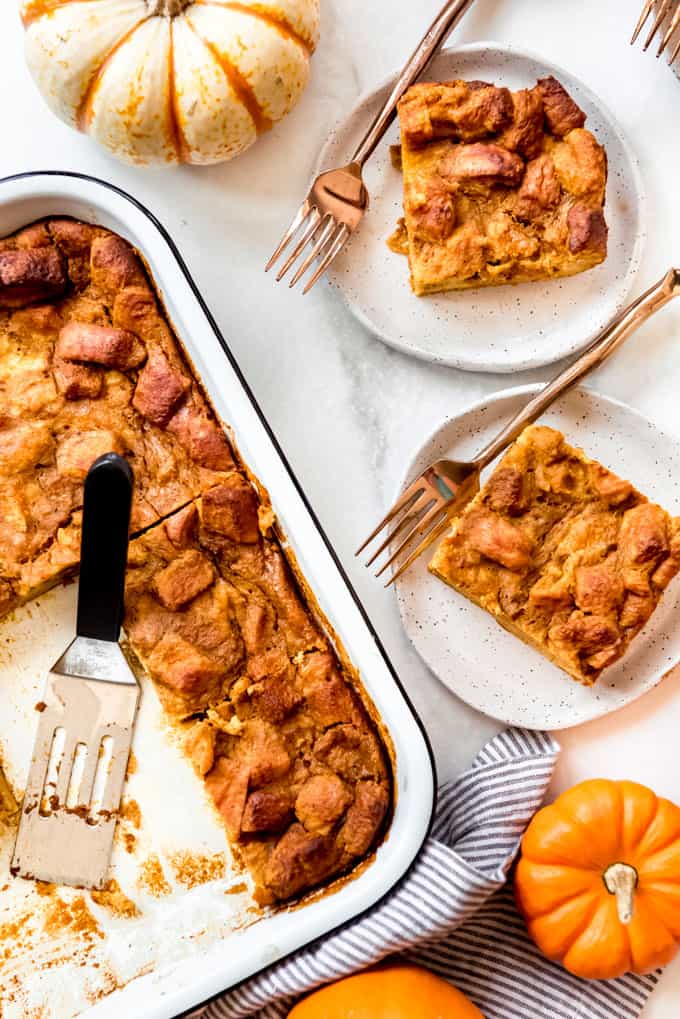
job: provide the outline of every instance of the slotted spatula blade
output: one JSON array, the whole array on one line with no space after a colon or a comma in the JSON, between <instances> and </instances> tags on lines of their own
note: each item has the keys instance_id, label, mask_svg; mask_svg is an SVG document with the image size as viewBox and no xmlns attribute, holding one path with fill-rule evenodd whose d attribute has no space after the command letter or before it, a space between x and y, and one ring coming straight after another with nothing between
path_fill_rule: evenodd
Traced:
<instances>
[{"instance_id":1,"label":"slotted spatula blade","mask_svg":"<svg viewBox=\"0 0 680 1019\"><path fill-rule=\"evenodd\" d=\"M124 584L133 475L125 460L115 454L106 454L93 464L85 482L76 638L49 672L11 866L12 874L59 884L99 888L105 883L129 755L139 695L138 683L118 642L123 613Z\"/></svg>"}]
</instances>

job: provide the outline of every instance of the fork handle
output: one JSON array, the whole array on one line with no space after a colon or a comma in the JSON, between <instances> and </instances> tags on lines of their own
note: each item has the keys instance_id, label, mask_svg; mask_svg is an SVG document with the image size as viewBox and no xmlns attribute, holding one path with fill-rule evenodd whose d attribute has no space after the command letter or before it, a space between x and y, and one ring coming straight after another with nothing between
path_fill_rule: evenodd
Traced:
<instances>
[{"instance_id":1,"label":"fork handle","mask_svg":"<svg viewBox=\"0 0 680 1019\"><path fill-rule=\"evenodd\" d=\"M634 301L613 320L583 354L537 393L531 401L515 415L499 434L475 459L475 464L481 471L516 439L526 426L536 421L568 388L609 357L640 325L671 300L680 293L680 270L670 269L663 278Z\"/></svg>"},{"instance_id":2,"label":"fork handle","mask_svg":"<svg viewBox=\"0 0 680 1019\"><path fill-rule=\"evenodd\" d=\"M133 475L128 463L116 453L108 453L98 458L90 468L85 483L83 506L80 573L76 632L79 636L117 643L123 617L125 572L127 560L128 536L133 486Z\"/></svg>"},{"instance_id":3,"label":"fork handle","mask_svg":"<svg viewBox=\"0 0 680 1019\"><path fill-rule=\"evenodd\" d=\"M356 163L361 167L371 155L394 119L398 102L404 93L417 79L426 68L441 44L475 0L450 0L444 6L407 62L383 106L371 124L351 159L351 163Z\"/></svg>"}]
</instances>

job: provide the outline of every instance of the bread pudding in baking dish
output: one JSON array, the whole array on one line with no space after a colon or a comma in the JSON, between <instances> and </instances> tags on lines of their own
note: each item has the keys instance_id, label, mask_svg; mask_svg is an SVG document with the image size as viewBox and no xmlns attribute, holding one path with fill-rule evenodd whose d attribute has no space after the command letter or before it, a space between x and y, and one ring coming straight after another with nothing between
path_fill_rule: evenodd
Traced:
<instances>
[{"instance_id":1,"label":"bread pudding in baking dish","mask_svg":"<svg viewBox=\"0 0 680 1019\"><path fill-rule=\"evenodd\" d=\"M389 754L357 676L328 635L328 627L289 550L284 553L269 499L229 441L167 319L140 257L126 241L103 228L57 217L37 223L0 242L0 615L78 571L83 483L92 461L109 450L125 455L135 475L124 628L131 650L152 680L167 715L223 821L235 854L252 871L261 903L290 899L348 871L369 853L385 829L393 800Z\"/></svg>"},{"instance_id":2,"label":"bread pudding in baking dish","mask_svg":"<svg viewBox=\"0 0 680 1019\"><path fill-rule=\"evenodd\" d=\"M575 679L590 686L603 670L620 659L655 610L666 587L680 570L680 517L672 518L624 480L567 443L560 432L544 426L527 427L500 462L478 494L455 521L430 563L430 571L486 610L505 628L541 652Z\"/></svg>"},{"instance_id":3,"label":"bread pudding in baking dish","mask_svg":"<svg viewBox=\"0 0 680 1019\"><path fill-rule=\"evenodd\" d=\"M605 151L585 126L585 115L557 80L551 77L539 80L533 88L516 91L482 82L417 83L407 91L398 104L404 189L404 219L390 246L408 255L412 288L417 295L575 275L603 262L607 253L607 229L603 212L607 172Z\"/></svg>"},{"instance_id":4,"label":"bread pudding in baking dish","mask_svg":"<svg viewBox=\"0 0 680 1019\"><path fill-rule=\"evenodd\" d=\"M0 614L35 595L74 570L79 560L83 480L91 463L102 453L113 451L126 455L136 477L131 529L139 530L182 506L236 467L224 432L217 424L158 305L140 261L126 242L110 232L74 221L57 219L33 225L0 244Z\"/></svg>"}]
</instances>

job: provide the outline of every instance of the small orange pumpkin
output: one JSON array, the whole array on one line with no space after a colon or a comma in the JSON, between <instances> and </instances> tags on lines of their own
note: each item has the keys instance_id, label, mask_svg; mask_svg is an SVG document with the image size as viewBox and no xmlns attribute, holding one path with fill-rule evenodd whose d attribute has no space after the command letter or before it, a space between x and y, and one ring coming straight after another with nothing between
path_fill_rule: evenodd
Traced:
<instances>
[{"instance_id":1,"label":"small orange pumpkin","mask_svg":"<svg viewBox=\"0 0 680 1019\"><path fill-rule=\"evenodd\" d=\"M680 807L635 782L597 779L577 784L535 815L524 836L515 879L516 901L526 920L529 933L541 951L581 978L612 979L626 972L644 973L669 963L680 947Z\"/></svg>"},{"instance_id":2,"label":"small orange pumpkin","mask_svg":"<svg viewBox=\"0 0 680 1019\"><path fill-rule=\"evenodd\" d=\"M421 967L402 965L389 965L367 971L341 980L314 993L295 1006L289 1014L288 1019L485 1019L478 1008L455 987Z\"/></svg>"}]
</instances>

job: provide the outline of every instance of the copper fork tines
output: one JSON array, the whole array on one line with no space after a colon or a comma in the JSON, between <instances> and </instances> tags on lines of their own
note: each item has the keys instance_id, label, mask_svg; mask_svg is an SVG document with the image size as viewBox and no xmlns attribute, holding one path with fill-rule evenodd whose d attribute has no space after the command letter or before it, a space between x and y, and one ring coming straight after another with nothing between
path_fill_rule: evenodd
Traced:
<instances>
[{"instance_id":1,"label":"copper fork tines","mask_svg":"<svg viewBox=\"0 0 680 1019\"><path fill-rule=\"evenodd\" d=\"M631 45L635 43L646 23L652 18L651 26L642 50L647 51L657 34L661 32L660 42L656 53L657 59L666 50L680 26L680 2L676 0L646 0L631 39ZM680 53L680 36L678 36L676 44L669 57L669 64L673 64Z\"/></svg>"},{"instance_id":2,"label":"copper fork tines","mask_svg":"<svg viewBox=\"0 0 680 1019\"><path fill-rule=\"evenodd\" d=\"M456 464L450 461L440 460L432 464L411 484L360 547L355 554L359 555L385 530L386 535L365 564L369 568L386 549L390 553L374 576L379 577L399 559L403 560L385 585L388 586L415 561L423 550L447 530L451 516L455 515L461 502L467 502L478 485L478 475L470 477L471 472L466 469L459 471Z\"/></svg>"},{"instance_id":3,"label":"copper fork tines","mask_svg":"<svg viewBox=\"0 0 680 1019\"><path fill-rule=\"evenodd\" d=\"M289 282L291 288L307 275L303 293L308 293L338 255L360 223L368 207L368 193L362 179L362 168L395 118L398 100L425 69L445 38L475 0L447 0L402 70L389 94L371 123L347 165L326 171L317 177L264 270L269 271L293 244L276 276L280 282L295 265L295 270Z\"/></svg>"},{"instance_id":4,"label":"copper fork tines","mask_svg":"<svg viewBox=\"0 0 680 1019\"><path fill-rule=\"evenodd\" d=\"M265 271L269 271L282 256L291 243L295 242L275 277L280 282L297 262L297 267L289 282L289 287L294 287L314 265L302 293L308 293L343 247L360 222L368 206L368 194L361 178L361 170L358 164L348 164L347 166L324 173L317 177L284 236L266 266Z\"/></svg>"}]
</instances>

